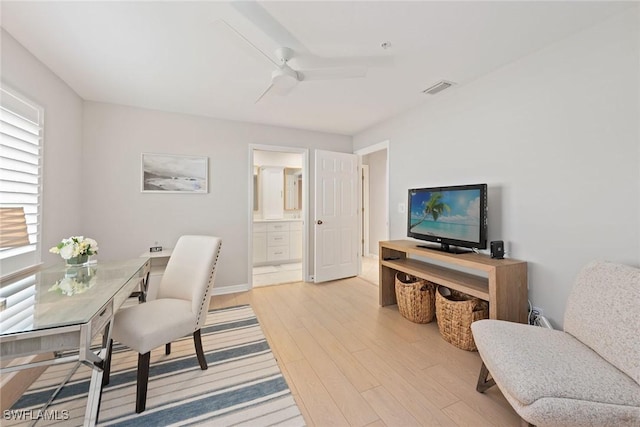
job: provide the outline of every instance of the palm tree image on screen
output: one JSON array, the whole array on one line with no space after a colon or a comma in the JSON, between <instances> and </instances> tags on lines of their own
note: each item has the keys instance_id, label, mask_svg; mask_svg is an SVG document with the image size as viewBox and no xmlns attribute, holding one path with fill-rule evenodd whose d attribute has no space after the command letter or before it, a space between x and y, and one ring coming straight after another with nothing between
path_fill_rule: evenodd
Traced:
<instances>
[{"instance_id":1,"label":"palm tree image on screen","mask_svg":"<svg viewBox=\"0 0 640 427\"><path fill-rule=\"evenodd\" d=\"M437 221L438 217L445 211L450 212L450 207L445 203L441 202L442 197L442 193L433 193L430 198L427 202L423 202L424 208L424 215L422 219L416 223L411 226L411 230L426 220L429 215L433 218L434 221Z\"/></svg>"}]
</instances>

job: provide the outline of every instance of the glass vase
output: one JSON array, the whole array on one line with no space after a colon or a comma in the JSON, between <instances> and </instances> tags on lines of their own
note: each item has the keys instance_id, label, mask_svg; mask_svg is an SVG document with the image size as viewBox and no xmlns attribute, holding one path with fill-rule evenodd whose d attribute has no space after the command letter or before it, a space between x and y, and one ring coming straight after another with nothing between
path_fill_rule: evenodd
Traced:
<instances>
[{"instance_id":1,"label":"glass vase","mask_svg":"<svg viewBox=\"0 0 640 427\"><path fill-rule=\"evenodd\" d=\"M76 257L72 257L66 260L66 265L75 267L76 266L82 266L88 264L89 260L89 255L81 255Z\"/></svg>"}]
</instances>

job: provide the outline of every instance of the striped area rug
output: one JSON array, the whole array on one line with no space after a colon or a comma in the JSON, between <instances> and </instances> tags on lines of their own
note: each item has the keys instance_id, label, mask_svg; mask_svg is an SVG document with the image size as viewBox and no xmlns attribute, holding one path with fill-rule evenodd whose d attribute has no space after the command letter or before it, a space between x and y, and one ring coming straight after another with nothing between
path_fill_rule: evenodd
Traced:
<instances>
[{"instance_id":1,"label":"striped area rug","mask_svg":"<svg viewBox=\"0 0 640 427\"><path fill-rule=\"evenodd\" d=\"M164 355L164 347L152 351L146 412L135 414L135 393L137 353L121 346L114 346L110 383L103 391L99 420L99 425L130 426L192 425L229 426L241 425L254 426L304 426L304 420L291 394L251 307L246 305L209 311L206 325L202 330L202 340L209 368L205 371L200 370L195 353L192 336L172 343L172 353L168 356ZM12 408L12 419L5 414L2 425L27 425L30 418L40 418L37 425L82 426L91 371L82 365L44 413L38 412L74 364L50 366L44 373Z\"/></svg>"}]
</instances>

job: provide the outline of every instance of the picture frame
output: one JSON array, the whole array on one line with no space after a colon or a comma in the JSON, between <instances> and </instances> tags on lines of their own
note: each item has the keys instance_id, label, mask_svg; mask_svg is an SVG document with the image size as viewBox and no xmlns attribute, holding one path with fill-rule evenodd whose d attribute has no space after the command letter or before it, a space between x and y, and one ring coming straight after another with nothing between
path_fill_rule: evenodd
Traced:
<instances>
[{"instance_id":1,"label":"picture frame","mask_svg":"<svg viewBox=\"0 0 640 427\"><path fill-rule=\"evenodd\" d=\"M150 153L141 153L141 192L146 193L208 193L208 157L204 156L196 156Z\"/></svg>"}]
</instances>

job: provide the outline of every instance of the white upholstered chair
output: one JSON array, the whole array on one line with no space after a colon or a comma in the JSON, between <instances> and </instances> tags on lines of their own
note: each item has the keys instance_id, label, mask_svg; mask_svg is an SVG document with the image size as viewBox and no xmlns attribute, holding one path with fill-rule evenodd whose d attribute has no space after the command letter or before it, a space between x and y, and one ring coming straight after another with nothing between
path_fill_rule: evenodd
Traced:
<instances>
[{"instance_id":1,"label":"white upholstered chair","mask_svg":"<svg viewBox=\"0 0 640 427\"><path fill-rule=\"evenodd\" d=\"M202 346L200 331L206 319L222 239L216 237L187 235L180 237L168 262L159 287L156 299L121 310L114 317L111 345L114 340L121 343L138 352L138 364L136 406L136 414L145 411L151 349L166 345L166 354L170 353L170 342L193 333L197 359L202 370L207 370L207 364ZM107 384L110 360L107 363L105 375Z\"/></svg>"},{"instance_id":2,"label":"white upholstered chair","mask_svg":"<svg viewBox=\"0 0 640 427\"><path fill-rule=\"evenodd\" d=\"M478 392L483 392L494 384L498 386L507 400L522 419L522 424L553 427L568 426L595 426L640 427L640 268L603 261L590 263L582 270L576 279L567 303L563 331L497 320L480 320L471 325L476 345L483 362L477 386Z\"/></svg>"}]
</instances>

